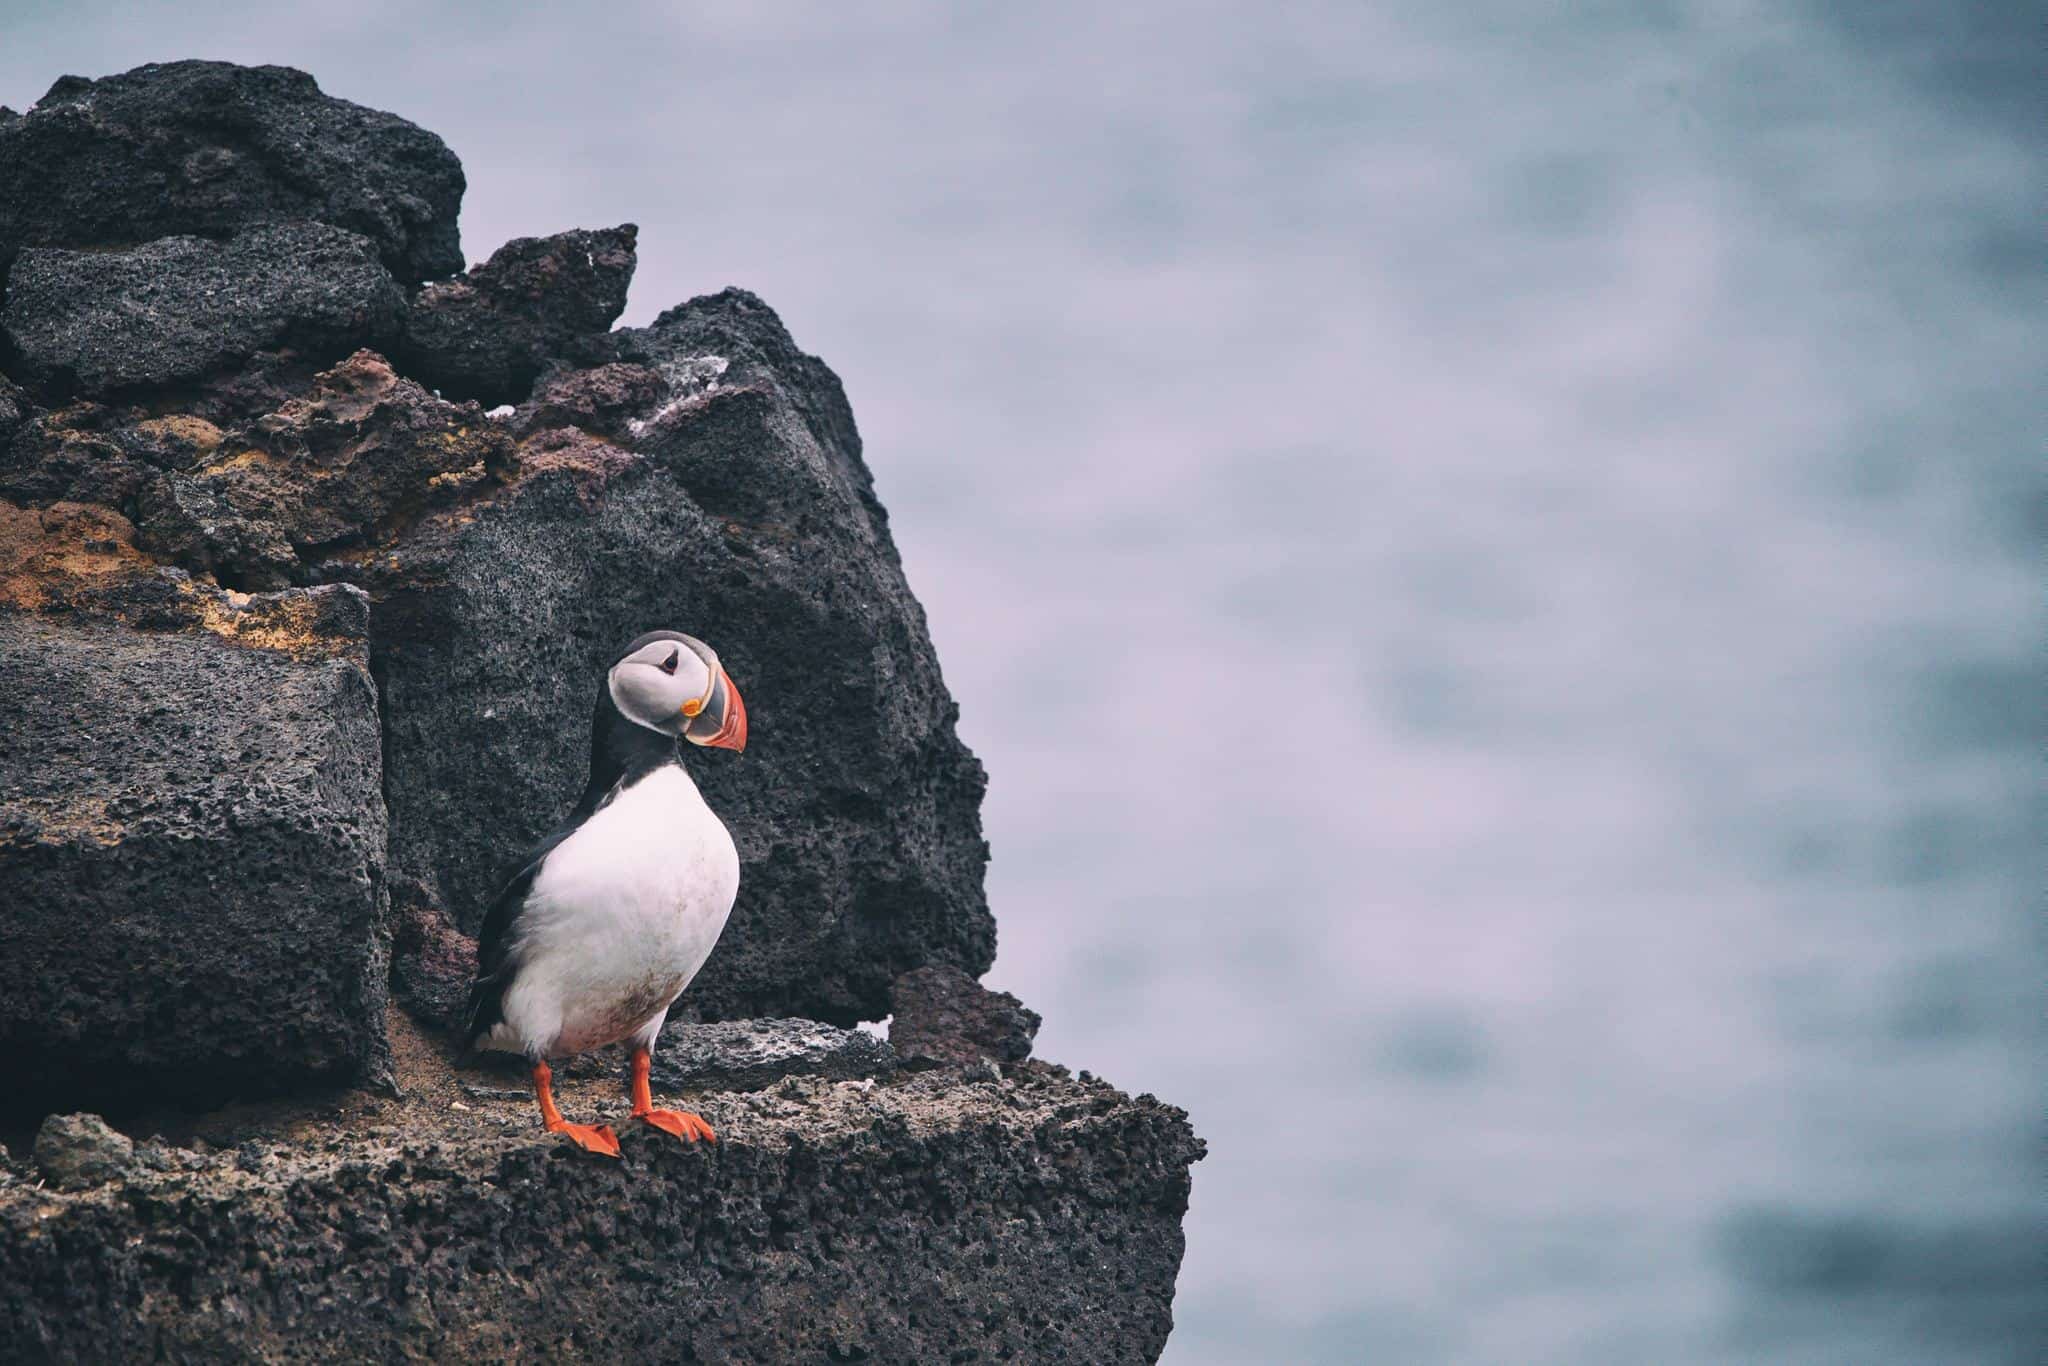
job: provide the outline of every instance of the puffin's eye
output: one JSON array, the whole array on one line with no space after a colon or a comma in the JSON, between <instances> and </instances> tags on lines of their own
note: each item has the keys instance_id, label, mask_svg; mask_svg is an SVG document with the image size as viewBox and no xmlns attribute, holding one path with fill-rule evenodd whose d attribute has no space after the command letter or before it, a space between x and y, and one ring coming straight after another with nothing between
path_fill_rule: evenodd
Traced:
<instances>
[{"instance_id":1,"label":"puffin's eye","mask_svg":"<svg viewBox=\"0 0 2048 1366\"><path fill-rule=\"evenodd\" d=\"M664 673L672 675L677 671L680 655L679 650L672 650L671 654L658 666Z\"/></svg>"}]
</instances>

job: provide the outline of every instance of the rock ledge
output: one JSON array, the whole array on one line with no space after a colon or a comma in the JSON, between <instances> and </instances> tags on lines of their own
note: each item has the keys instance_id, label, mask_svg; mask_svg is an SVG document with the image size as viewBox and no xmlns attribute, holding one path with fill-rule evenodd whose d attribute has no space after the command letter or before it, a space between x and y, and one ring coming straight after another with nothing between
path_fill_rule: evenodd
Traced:
<instances>
[{"instance_id":1,"label":"rock ledge","mask_svg":"<svg viewBox=\"0 0 2048 1366\"><path fill-rule=\"evenodd\" d=\"M539 1132L530 1103L421 1095L382 1104L357 1094L328 1110L254 1125L231 1152L143 1143L113 1184L62 1194L0 1169L0 1337L26 1360L324 1360L345 1340L354 1359L1152 1361L1166 1340L1192 1161L1203 1151L1180 1110L1028 1063L993 1081L929 1073L888 1084L789 1079L767 1092L682 1098L717 1128L722 1141L689 1147L628 1123L616 1084L570 1082L562 1102L572 1116L603 1116L622 1130L623 1160L597 1160Z\"/></svg>"}]
</instances>

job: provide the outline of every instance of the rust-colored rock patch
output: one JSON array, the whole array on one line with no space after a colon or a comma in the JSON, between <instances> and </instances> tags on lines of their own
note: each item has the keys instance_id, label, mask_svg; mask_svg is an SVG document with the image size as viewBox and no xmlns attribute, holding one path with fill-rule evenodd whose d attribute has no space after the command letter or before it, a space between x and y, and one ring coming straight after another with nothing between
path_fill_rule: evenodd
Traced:
<instances>
[{"instance_id":1,"label":"rust-colored rock patch","mask_svg":"<svg viewBox=\"0 0 2048 1366\"><path fill-rule=\"evenodd\" d=\"M316 377L312 393L289 400L218 446L214 454L188 470L164 472L140 493L137 514L141 545L171 561L239 589L276 588L309 581L322 560L388 540L430 507L512 471L511 437L474 404L449 404L396 373L382 356L364 349Z\"/></svg>"},{"instance_id":2,"label":"rust-colored rock patch","mask_svg":"<svg viewBox=\"0 0 2048 1366\"><path fill-rule=\"evenodd\" d=\"M82 588L102 588L148 570L150 563L134 546L135 528L123 515L108 508L63 501L42 509L22 508L0 501L0 603L30 612L71 599Z\"/></svg>"}]
</instances>

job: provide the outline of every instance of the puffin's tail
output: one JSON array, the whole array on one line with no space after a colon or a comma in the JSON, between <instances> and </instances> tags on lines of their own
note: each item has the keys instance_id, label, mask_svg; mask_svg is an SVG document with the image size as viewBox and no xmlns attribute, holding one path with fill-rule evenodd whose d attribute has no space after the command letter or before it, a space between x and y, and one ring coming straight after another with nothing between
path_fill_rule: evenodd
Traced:
<instances>
[{"instance_id":1,"label":"puffin's tail","mask_svg":"<svg viewBox=\"0 0 2048 1366\"><path fill-rule=\"evenodd\" d=\"M465 1011L462 1043L457 1054L457 1061L467 1060L477 1051L476 1044L503 1020L502 1007L503 990L497 974L479 977L473 984Z\"/></svg>"}]
</instances>

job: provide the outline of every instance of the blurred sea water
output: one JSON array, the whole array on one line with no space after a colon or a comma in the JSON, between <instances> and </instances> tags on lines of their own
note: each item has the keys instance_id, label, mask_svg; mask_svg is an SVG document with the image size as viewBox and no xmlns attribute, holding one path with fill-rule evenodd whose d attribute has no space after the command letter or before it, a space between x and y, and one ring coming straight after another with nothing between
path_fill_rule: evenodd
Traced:
<instances>
[{"instance_id":1,"label":"blurred sea water","mask_svg":"<svg viewBox=\"0 0 2048 1366\"><path fill-rule=\"evenodd\" d=\"M596 16L371 3L317 16L243 4L168 14L27 2L0 62L0 101L27 104L56 76L191 54L308 66L331 92L403 113L447 136L470 172L464 236L473 259L512 235L633 219L644 229L630 322L728 282L757 289L847 380L882 495L992 786L986 812L1002 950L992 978L1046 1014L1039 1053L1187 1106L1211 1153L1197 1169L1170 1362L1859 1363L2036 1362L2048 1355L2048 1189L2044 1169L2041 669L2043 84L2027 6L1761 3L759 7L625 3Z\"/></svg>"},{"instance_id":2,"label":"blurred sea water","mask_svg":"<svg viewBox=\"0 0 2048 1366\"><path fill-rule=\"evenodd\" d=\"M2022 268L2037 152L1979 114L1962 118L1844 34L1734 7L1699 7L1669 22L1445 25L1425 15L1252 33L1205 60L1203 128L1104 169L1105 213L1131 219L1128 252L1056 304L1083 314L1016 358L1035 374L1031 482L947 451L959 507L900 511L913 570L930 563L934 622L992 774L993 885L1005 935L995 978L1045 1009L1043 1049L1188 1104L1214 1155L1198 1171L1171 1361L1638 1362L2037 1362L2048 1345L2043 1166L2038 522L2040 277ZM1108 337L1086 330L1104 314L1144 321Z\"/></svg>"}]
</instances>

